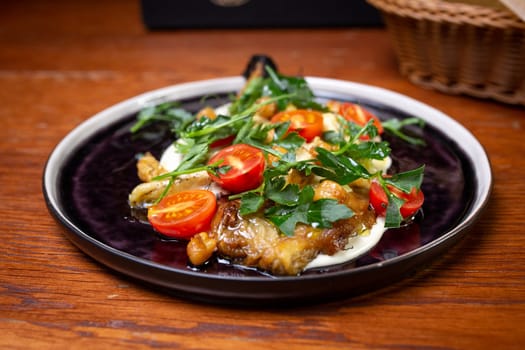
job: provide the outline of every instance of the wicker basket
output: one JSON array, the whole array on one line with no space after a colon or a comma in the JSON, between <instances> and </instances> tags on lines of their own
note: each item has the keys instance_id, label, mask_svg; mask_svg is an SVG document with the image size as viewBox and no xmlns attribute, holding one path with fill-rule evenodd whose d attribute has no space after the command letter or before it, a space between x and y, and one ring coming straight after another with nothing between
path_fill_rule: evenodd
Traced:
<instances>
[{"instance_id":1,"label":"wicker basket","mask_svg":"<svg viewBox=\"0 0 525 350\"><path fill-rule=\"evenodd\" d=\"M508 104L525 105L525 23L511 12L504 9L437 0L367 0L371 4L381 10L397 54L401 73L416 84L448 93L468 95L483 98L491 98Z\"/></svg>"}]
</instances>

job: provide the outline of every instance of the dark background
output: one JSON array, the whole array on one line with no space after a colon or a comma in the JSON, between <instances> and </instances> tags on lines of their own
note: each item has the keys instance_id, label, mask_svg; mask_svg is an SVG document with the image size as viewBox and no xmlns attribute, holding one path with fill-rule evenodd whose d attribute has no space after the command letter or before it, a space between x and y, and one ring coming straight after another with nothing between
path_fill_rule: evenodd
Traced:
<instances>
[{"instance_id":1,"label":"dark background","mask_svg":"<svg viewBox=\"0 0 525 350\"><path fill-rule=\"evenodd\" d=\"M144 25L150 29L199 28L240 28L275 27L330 27L353 26L376 26L382 23L380 14L377 10L363 0L270 0L255 0L233 1L221 0L141 0ZM236 6L218 5L223 2L230 3L242 3Z\"/></svg>"}]
</instances>

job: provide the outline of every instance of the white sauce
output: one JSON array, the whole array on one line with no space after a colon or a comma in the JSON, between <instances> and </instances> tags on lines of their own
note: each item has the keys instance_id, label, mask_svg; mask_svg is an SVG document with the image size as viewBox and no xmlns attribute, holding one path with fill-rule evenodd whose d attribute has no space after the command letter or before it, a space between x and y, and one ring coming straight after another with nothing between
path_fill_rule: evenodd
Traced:
<instances>
[{"instance_id":1,"label":"white sauce","mask_svg":"<svg viewBox=\"0 0 525 350\"><path fill-rule=\"evenodd\" d=\"M176 151L174 144L171 144L163 153L161 157L160 162L161 166L169 172L174 171L181 162L182 160L182 154Z\"/></svg>"},{"instance_id":2,"label":"white sauce","mask_svg":"<svg viewBox=\"0 0 525 350\"><path fill-rule=\"evenodd\" d=\"M361 234L349 238L347 245L344 249L332 255L320 254L305 267L305 270L308 269L324 267L344 263L353 260L369 251L378 243L386 229L384 225L384 217L377 217L376 223L372 226L371 230Z\"/></svg>"},{"instance_id":3,"label":"white sauce","mask_svg":"<svg viewBox=\"0 0 525 350\"><path fill-rule=\"evenodd\" d=\"M218 115L222 115L226 116L229 115L229 109L231 104L229 103L220 106L216 108L215 109L215 114Z\"/></svg>"}]
</instances>

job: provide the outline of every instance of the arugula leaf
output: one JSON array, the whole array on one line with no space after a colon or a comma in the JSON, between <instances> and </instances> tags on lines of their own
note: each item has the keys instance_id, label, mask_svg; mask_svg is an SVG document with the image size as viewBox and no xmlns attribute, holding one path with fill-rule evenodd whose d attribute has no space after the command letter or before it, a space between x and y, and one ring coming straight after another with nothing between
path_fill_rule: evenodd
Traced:
<instances>
[{"instance_id":1,"label":"arugula leaf","mask_svg":"<svg viewBox=\"0 0 525 350\"><path fill-rule=\"evenodd\" d=\"M288 132L289 127L291 122L289 121L285 121L287 122L278 123L274 124L274 140L276 140L284 138Z\"/></svg>"},{"instance_id":2,"label":"arugula leaf","mask_svg":"<svg viewBox=\"0 0 525 350\"><path fill-rule=\"evenodd\" d=\"M252 117L245 122L239 130L233 142L234 144L239 143L248 143L252 142L260 144L265 144L268 134L273 127L273 125L269 124L263 124L255 123Z\"/></svg>"},{"instance_id":3,"label":"arugula leaf","mask_svg":"<svg viewBox=\"0 0 525 350\"><path fill-rule=\"evenodd\" d=\"M293 152L299 148L305 143L305 139L301 137L295 132L278 134L278 132L274 133L275 137L271 144L267 144L268 133L276 128L275 124L256 124L250 119L239 131L233 143L243 143L251 145L280 158L284 155L275 149L275 146L280 147L289 152Z\"/></svg>"},{"instance_id":4,"label":"arugula leaf","mask_svg":"<svg viewBox=\"0 0 525 350\"><path fill-rule=\"evenodd\" d=\"M183 156L182 160L176 170L186 170L204 164L208 157L209 145L207 142L201 143L195 143L195 141L190 139L180 140L175 143L175 147Z\"/></svg>"},{"instance_id":5,"label":"arugula leaf","mask_svg":"<svg viewBox=\"0 0 525 350\"><path fill-rule=\"evenodd\" d=\"M339 150L332 152L337 155L345 155L354 159L377 159L381 160L390 155L391 151L388 143L383 141L378 142L373 139L379 134L372 120L363 126L359 126L353 122L340 118L337 119L342 126L340 131L332 131L326 132L323 136L327 142L339 147ZM368 138L361 139L364 136L368 136Z\"/></svg>"},{"instance_id":6,"label":"arugula leaf","mask_svg":"<svg viewBox=\"0 0 525 350\"><path fill-rule=\"evenodd\" d=\"M403 132L403 127L411 125L416 125L421 128L425 126L425 121L421 119L417 118L409 118L401 120L393 118L382 122L383 127L386 131L407 142L411 144L418 145L425 145L425 141L419 138L411 136Z\"/></svg>"},{"instance_id":7,"label":"arugula leaf","mask_svg":"<svg viewBox=\"0 0 525 350\"><path fill-rule=\"evenodd\" d=\"M229 110L231 115L239 113L253 106L260 97L279 97L286 95L287 97L276 101L279 110L284 110L290 103L300 108L309 108L319 110L326 110L328 109L316 102L312 91L304 78L300 77L285 76L277 73L270 67L266 66L265 68L268 73L268 78L258 77L252 78L247 83L242 93L230 106Z\"/></svg>"},{"instance_id":8,"label":"arugula leaf","mask_svg":"<svg viewBox=\"0 0 525 350\"><path fill-rule=\"evenodd\" d=\"M315 163L315 159L311 159L299 161L296 162L295 153L287 152L282 155L281 159L273 162L271 166L266 168L264 172L264 177L267 182L271 182L273 185L273 181L279 177L288 174L291 169L295 169L303 173L307 176L311 174L312 168L316 167Z\"/></svg>"},{"instance_id":9,"label":"arugula leaf","mask_svg":"<svg viewBox=\"0 0 525 350\"><path fill-rule=\"evenodd\" d=\"M281 95L250 106L246 109L236 114L229 116L219 116L215 119L202 123L198 121L189 126L187 130L180 135L184 138L197 138L205 136L209 138L213 134L221 131L221 129L228 127L232 128L234 135L243 126L245 122L253 117L253 115L260 107L280 100L289 98L291 95Z\"/></svg>"},{"instance_id":10,"label":"arugula leaf","mask_svg":"<svg viewBox=\"0 0 525 350\"><path fill-rule=\"evenodd\" d=\"M292 104L301 109L311 109L327 111L327 108L318 103L314 99L314 95L305 79L301 77L286 76L276 73L270 66L265 66L269 76L267 83L263 87L263 95L272 96L279 96L283 94L291 94L290 98L286 100L282 100L278 102L278 110L284 110L288 104Z\"/></svg>"},{"instance_id":11,"label":"arugula leaf","mask_svg":"<svg viewBox=\"0 0 525 350\"><path fill-rule=\"evenodd\" d=\"M302 146L306 141L303 137L299 136L300 135L296 132L292 132L287 134L283 137L278 139L273 142L274 145L281 147L288 151L288 153L292 153L294 152Z\"/></svg>"},{"instance_id":12,"label":"arugula leaf","mask_svg":"<svg viewBox=\"0 0 525 350\"><path fill-rule=\"evenodd\" d=\"M256 77L249 80L246 85L241 95L230 105L229 110L230 114L236 114L240 113L248 108L254 104L262 95L262 91L265 80L261 77Z\"/></svg>"},{"instance_id":13,"label":"arugula leaf","mask_svg":"<svg viewBox=\"0 0 525 350\"><path fill-rule=\"evenodd\" d=\"M138 114L136 123L131 127L130 132L135 133L147 125L155 121L166 122L175 134L178 130L182 130L195 119L193 115L180 107L178 102L167 102L158 105L144 108Z\"/></svg>"}]
</instances>

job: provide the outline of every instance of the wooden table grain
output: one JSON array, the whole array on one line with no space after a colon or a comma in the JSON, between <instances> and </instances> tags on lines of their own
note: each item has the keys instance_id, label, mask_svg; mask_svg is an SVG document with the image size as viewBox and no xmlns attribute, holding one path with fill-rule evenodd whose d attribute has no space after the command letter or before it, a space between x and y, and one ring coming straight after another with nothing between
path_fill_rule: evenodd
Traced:
<instances>
[{"instance_id":1,"label":"wooden table grain","mask_svg":"<svg viewBox=\"0 0 525 350\"><path fill-rule=\"evenodd\" d=\"M2 1L0 12L0 349L144 349L149 348L220 349L337 349L521 349L525 344L525 224L524 137L525 109L491 101L448 95L417 87L399 75L390 39L383 28L208 30L183 30L148 32L141 23L139 1L24 1ZM282 72L349 80L378 86L410 96L445 112L469 129L485 147L493 166L494 184L490 205L471 233L452 250L417 273L374 293L337 301L320 300L314 305L289 308L234 308L197 303L164 294L117 274L82 253L66 239L61 228L48 213L42 194L41 177L48 156L58 142L77 125L102 109L135 95L172 84L239 74L250 55L262 52L273 56Z\"/></svg>"}]
</instances>

